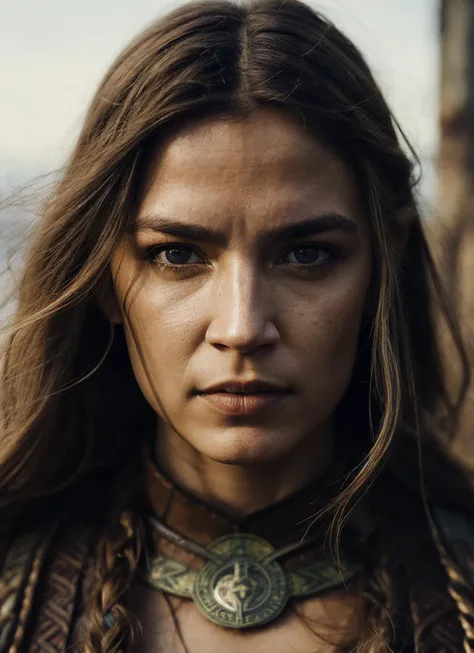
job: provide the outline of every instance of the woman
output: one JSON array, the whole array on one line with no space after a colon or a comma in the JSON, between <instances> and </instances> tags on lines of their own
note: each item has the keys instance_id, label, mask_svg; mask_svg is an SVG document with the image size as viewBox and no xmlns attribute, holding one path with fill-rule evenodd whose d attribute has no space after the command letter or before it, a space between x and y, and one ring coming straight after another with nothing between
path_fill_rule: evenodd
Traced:
<instances>
[{"instance_id":1,"label":"woman","mask_svg":"<svg viewBox=\"0 0 474 653\"><path fill-rule=\"evenodd\" d=\"M434 321L444 317L466 375L464 352L426 244L414 196L412 166L398 141L396 125L360 53L332 24L296 0L261 0L241 5L221 0L185 5L145 30L117 59L97 91L65 173L47 203L25 265L4 362L1 479L3 515L2 653L74 650L88 652L313 651L469 651L473 645L471 536L472 486L467 474L446 452L464 392L446 392Z\"/></svg>"}]
</instances>

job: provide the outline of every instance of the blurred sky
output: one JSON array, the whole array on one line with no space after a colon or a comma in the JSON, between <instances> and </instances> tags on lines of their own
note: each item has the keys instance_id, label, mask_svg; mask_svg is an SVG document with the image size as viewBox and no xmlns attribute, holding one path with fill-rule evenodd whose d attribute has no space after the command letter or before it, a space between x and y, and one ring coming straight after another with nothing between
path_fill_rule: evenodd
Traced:
<instances>
[{"instance_id":1,"label":"blurred sky","mask_svg":"<svg viewBox=\"0 0 474 653\"><path fill-rule=\"evenodd\" d=\"M152 19L183 3L172 0L0 0L0 185L5 186L60 166L73 144L89 101L106 68L131 38ZM421 154L425 163L424 196L434 201L434 173L432 162L437 146L438 80L439 49L438 0L310 0L307 4L326 13L362 49L387 95L395 114Z\"/></svg>"}]
</instances>

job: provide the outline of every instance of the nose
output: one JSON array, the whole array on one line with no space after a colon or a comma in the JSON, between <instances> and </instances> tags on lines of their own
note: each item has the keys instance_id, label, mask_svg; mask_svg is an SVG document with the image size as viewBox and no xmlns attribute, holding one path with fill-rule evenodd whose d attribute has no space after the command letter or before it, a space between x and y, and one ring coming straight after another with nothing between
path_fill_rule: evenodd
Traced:
<instances>
[{"instance_id":1,"label":"nose","mask_svg":"<svg viewBox=\"0 0 474 653\"><path fill-rule=\"evenodd\" d=\"M274 345L280 341L280 335L272 313L272 307L271 292L262 273L249 263L242 261L234 260L226 269L216 275L212 301L212 318L206 333L206 342L216 347L236 350L242 353L249 353L261 347Z\"/></svg>"}]
</instances>

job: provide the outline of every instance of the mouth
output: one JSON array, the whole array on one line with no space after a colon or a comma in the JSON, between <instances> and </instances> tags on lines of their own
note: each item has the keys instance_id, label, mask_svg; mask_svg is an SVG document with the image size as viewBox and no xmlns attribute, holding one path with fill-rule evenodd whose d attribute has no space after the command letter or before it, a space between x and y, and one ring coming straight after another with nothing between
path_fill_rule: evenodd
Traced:
<instances>
[{"instance_id":1,"label":"mouth","mask_svg":"<svg viewBox=\"0 0 474 653\"><path fill-rule=\"evenodd\" d=\"M269 390L254 392L234 392L226 390L218 390L210 392L198 393L198 396L205 400L207 404L211 406L219 412L226 415L234 415L247 416L254 415L274 409L291 394L289 391L275 390L273 391Z\"/></svg>"},{"instance_id":2,"label":"mouth","mask_svg":"<svg viewBox=\"0 0 474 653\"><path fill-rule=\"evenodd\" d=\"M289 386L269 380L260 379L246 380L237 380L228 380L219 382L200 390L202 394L218 393L241 394L270 394L285 393L290 390Z\"/></svg>"}]
</instances>

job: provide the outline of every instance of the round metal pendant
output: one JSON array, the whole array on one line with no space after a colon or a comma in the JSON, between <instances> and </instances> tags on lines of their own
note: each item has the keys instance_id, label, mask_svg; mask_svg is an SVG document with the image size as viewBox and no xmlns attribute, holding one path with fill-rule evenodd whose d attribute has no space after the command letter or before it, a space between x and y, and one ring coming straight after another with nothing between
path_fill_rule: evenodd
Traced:
<instances>
[{"instance_id":1,"label":"round metal pendant","mask_svg":"<svg viewBox=\"0 0 474 653\"><path fill-rule=\"evenodd\" d=\"M273 547L267 542L255 536L244 534L237 534L220 538L211 544L207 549L218 556L219 562L208 562L199 571L194 582L193 595L196 606L207 618L220 626L239 629L263 625L275 619L283 610L289 597L285 574L281 566L276 562L266 562L265 558L274 551Z\"/></svg>"}]
</instances>

